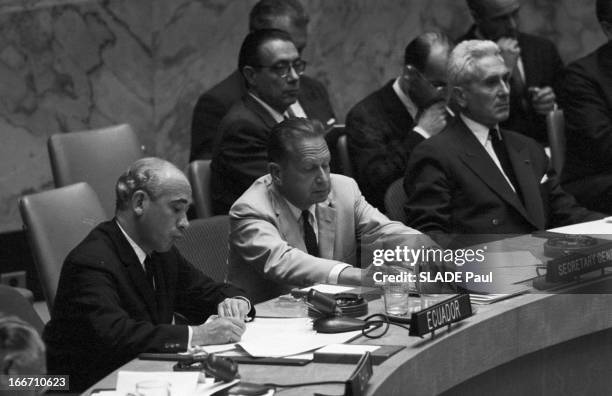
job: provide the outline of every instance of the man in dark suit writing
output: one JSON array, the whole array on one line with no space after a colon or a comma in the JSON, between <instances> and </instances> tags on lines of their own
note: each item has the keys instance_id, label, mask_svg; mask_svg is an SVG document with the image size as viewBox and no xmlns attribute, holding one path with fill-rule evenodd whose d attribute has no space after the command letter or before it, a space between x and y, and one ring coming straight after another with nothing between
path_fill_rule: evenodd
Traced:
<instances>
[{"instance_id":1,"label":"man in dark suit writing","mask_svg":"<svg viewBox=\"0 0 612 396\"><path fill-rule=\"evenodd\" d=\"M219 124L223 118L234 104L247 94L247 87L246 82L240 70L235 71L199 97L193 112L191 135L191 150L190 161L211 158L215 139L219 132ZM252 9L249 16L249 32L264 29L278 29L289 33L300 56L307 44L307 34L309 18L299 0L260 0ZM333 112L326 89L322 83L303 74L300 78L300 90L298 94L298 101L308 116L319 120L325 125L331 125L335 121Z\"/></svg>"},{"instance_id":2,"label":"man in dark suit writing","mask_svg":"<svg viewBox=\"0 0 612 396\"><path fill-rule=\"evenodd\" d=\"M548 159L541 146L532 139L498 126L508 118L510 103L509 71L497 45L490 41L473 40L460 43L451 53L448 66L448 81L453 100L460 110L460 116L442 132L417 146L410 159L404 185L408 198L406 213L408 224L426 233L437 235L442 244L447 244L446 234L523 234L538 230L601 218L601 214L589 211L577 205L574 198L561 189L557 175L549 168Z\"/></svg>"},{"instance_id":3,"label":"man in dark suit writing","mask_svg":"<svg viewBox=\"0 0 612 396\"><path fill-rule=\"evenodd\" d=\"M116 187L117 201L115 218L99 225L68 255L63 266L51 319L44 330L44 339L48 348L48 369L54 374L70 374L71 391L80 391L143 352L183 352L193 345L216 344L238 341L245 329L244 320L252 307L241 290L226 284L215 283L182 257L173 244L176 239L181 237L188 225L186 212L191 200L191 189L185 175L173 165L157 158L146 158L136 161L119 179ZM192 325L174 325L174 312L184 316Z\"/></svg>"}]
</instances>

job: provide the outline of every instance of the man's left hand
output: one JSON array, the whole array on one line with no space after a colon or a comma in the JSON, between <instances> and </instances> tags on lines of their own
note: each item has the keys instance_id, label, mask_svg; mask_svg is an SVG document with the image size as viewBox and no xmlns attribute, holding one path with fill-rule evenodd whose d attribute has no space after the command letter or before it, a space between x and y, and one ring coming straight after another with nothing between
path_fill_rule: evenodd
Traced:
<instances>
[{"instance_id":1,"label":"man's left hand","mask_svg":"<svg viewBox=\"0 0 612 396\"><path fill-rule=\"evenodd\" d=\"M534 109L538 114L545 115L551 111L554 110L556 97L551 87L546 86L541 88L535 87L530 87L529 91L531 94L531 99L532 105Z\"/></svg>"},{"instance_id":2,"label":"man's left hand","mask_svg":"<svg viewBox=\"0 0 612 396\"><path fill-rule=\"evenodd\" d=\"M221 317L230 317L245 320L249 311L249 305L244 299L236 298L227 298L218 305L218 315Z\"/></svg>"}]
</instances>

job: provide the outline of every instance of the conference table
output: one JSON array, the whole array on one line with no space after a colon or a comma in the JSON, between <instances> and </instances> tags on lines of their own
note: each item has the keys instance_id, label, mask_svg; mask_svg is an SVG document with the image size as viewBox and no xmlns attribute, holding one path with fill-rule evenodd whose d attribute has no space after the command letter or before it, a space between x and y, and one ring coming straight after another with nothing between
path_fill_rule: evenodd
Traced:
<instances>
[{"instance_id":1,"label":"conference table","mask_svg":"<svg viewBox=\"0 0 612 396\"><path fill-rule=\"evenodd\" d=\"M380 364L373 367L373 373L366 390L366 395L502 394L573 395L594 394L612 394L612 296L612 271L605 270L605 274L589 277L554 292L533 291L487 305L474 305L474 315L446 329L439 330L433 338L428 335L423 338L408 335L408 330L393 325L383 338L370 340L362 336L350 342L354 344L389 345L405 345L403 349ZM304 366L266 365L240 364L239 371L242 381L259 383L285 383L346 380L354 369L354 364L311 363ZM119 370L140 371L170 371L174 362L147 361L134 359L95 384L83 395L89 395L94 388L114 388ZM612 239L612 224L601 220L557 229L549 231L573 234L596 234L601 238ZM537 258L546 260L543 251L543 238L526 235L505 240L507 246L529 251ZM300 395L317 393L335 395L343 394L344 385L319 385L282 390L281 395ZM275 299L257 305L258 316L284 316L285 305ZM383 312L383 301L379 299L369 302L369 313Z\"/></svg>"}]
</instances>

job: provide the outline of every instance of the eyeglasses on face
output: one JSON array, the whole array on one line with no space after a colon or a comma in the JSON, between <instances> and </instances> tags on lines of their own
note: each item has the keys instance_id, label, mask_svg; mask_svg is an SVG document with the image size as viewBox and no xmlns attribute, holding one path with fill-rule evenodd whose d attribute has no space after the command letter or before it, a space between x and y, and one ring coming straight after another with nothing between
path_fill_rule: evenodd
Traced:
<instances>
[{"instance_id":1,"label":"eyeglasses on face","mask_svg":"<svg viewBox=\"0 0 612 396\"><path fill-rule=\"evenodd\" d=\"M304 73L306 66L307 62L300 59L298 59L292 62L282 61L269 66L258 65L254 67L265 69L269 69L281 78L285 78L289 75L292 68L299 77Z\"/></svg>"}]
</instances>

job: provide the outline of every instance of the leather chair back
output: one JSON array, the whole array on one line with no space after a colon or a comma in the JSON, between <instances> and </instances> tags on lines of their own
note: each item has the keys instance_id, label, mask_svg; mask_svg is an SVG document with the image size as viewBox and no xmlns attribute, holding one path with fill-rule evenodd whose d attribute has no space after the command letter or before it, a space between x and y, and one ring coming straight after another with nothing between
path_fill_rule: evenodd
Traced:
<instances>
[{"instance_id":1,"label":"leather chair back","mask_svg":"<svg viewBox=\"0 0 612 396\"><path fill-rule=\"evenodd\" d=\"M20 201L20 210L24 225L33 253L35 263L50 313L51 312L58 285L62 264L69 252L99 223L106 220L107 216L94 190L86 183L78 183L69 186L25 196Z\"/></svg>"},{"instance_id":2,"label":"leather chair back","mask_svg":"<svg viewBox=\"0 0 612 396\"><path fill-rule=\"evenodd\" d=\"M123 124L106 128L79 132L75 132L52 135L48 141L48 149L56 188L80 182L87 182L97 194L109 218L114 214L115 202L115 185L118 178L134 161L144 156L143 149L133 129L127 124Z\"/></svg>"},{"instance_id":3,"label":"leather chair back","mask_svg":"<svg viewBox=\"0 0 612 396\"><path fill-rule=\"evenodd\" d=\"M176 243L176 246L184 257L208 276L218 282L224 282L227 271L227 263L229 248L228 242L229 230L229 216L224 215L200 219L196 219L190 222L190 227L185 231L185 236Z\"/></svg>"},{"instance_id":4,"label":"leather chair back","mask_svg":"<svg viewBox=\"0 0 612 396\"><path fill-rule=\"evenodd\" d=\"M353 178L354 174L352 164L349 153L347 141L347 134L343 134L339 136L337 143L337 151L339 158L340 166L343 174L349 177Z\"/></svg>"},{"instance_id":5,"label":"leather chair back","mask_svg":"<svg viewBox=\"0 0 612 396\"><path fill-rule=\"evenodd\" d=\"M205 160L197 160L190 163L188 169L188 178L191 185L196 215L197 218L207 218L213 216L212 209L211 186L210 188L211 173L210 166L211 162L210 158Z\"/></svg>"}]
</instances>

